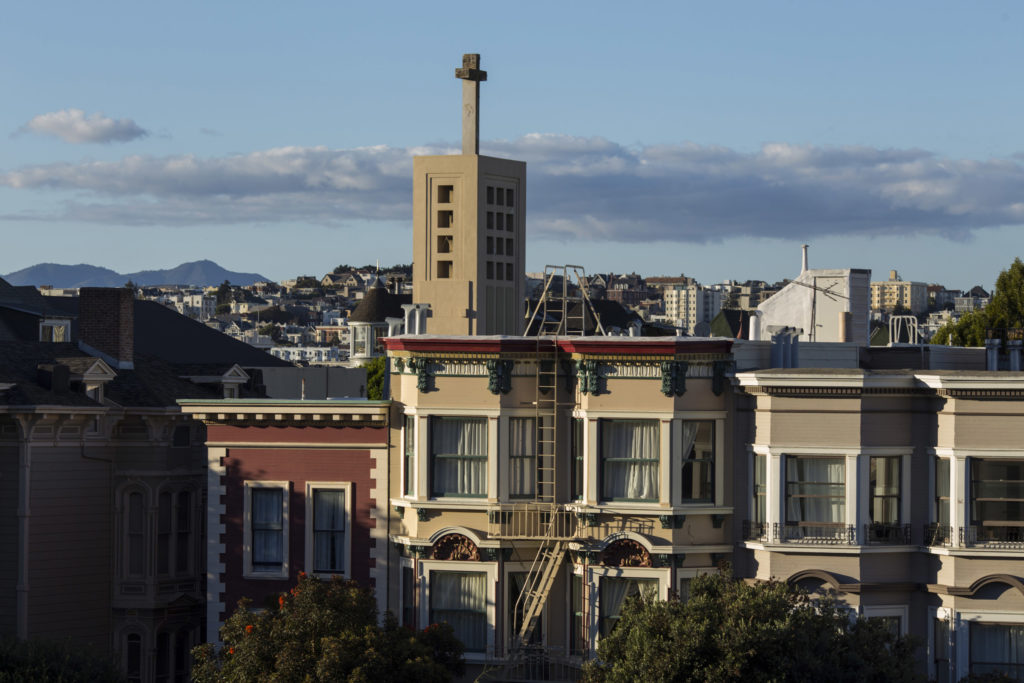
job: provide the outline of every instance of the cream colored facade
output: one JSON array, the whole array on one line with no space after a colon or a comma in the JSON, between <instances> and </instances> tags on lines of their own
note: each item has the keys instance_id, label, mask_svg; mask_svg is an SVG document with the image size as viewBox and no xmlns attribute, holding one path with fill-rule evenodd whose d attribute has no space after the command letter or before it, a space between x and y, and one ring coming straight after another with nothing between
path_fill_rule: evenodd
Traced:
<instances>
[{"instance_id":1,"label":"cream colored facade","mask_svg":"<svg viewBox=\"0 0 1024 683\"><path fill-rule=\"evenodd\" d=\"M415 302L429 304L432 310L427 323L427 333L450 335L522 334L524 302L526 183L526 163L472 154L414 157L413 207L413 259L414 263L413 296Z\"/></svg>"},{"instance_id":2,"label":"cream colored facade","mask_svg":"<svg viewBox=\"0 0 1024 683\"><path fill-rule=\"evenodd\" d=\"M723 292L696 285L689 285L682 288L674 289L668 289L664 290L665 314L668 319L674 321L681 321L688 334L693 334L697 324L703 322L710 323L722 308Z\"/></svg>"},{"instance_id":3,"label":"cream colored facade","mask_svg":"<svg viewBox=\"0 0 1024 683\"><path fill-rule=\"evenodd\" d=\"M397 514L389 530L398 555L391 569L391 584L401 586L392 609L418 627L444 618L444 587L454 576L481 589L475 632L459 633L469 643L467 660L483 665L503 661L513 642L517 574L529 571L549 531L565 541L567 552L558 558L536 636L551 660L572 666L593 652L602 630L613 625L623 592L641 585L663 597L686 590L688 578L714 570L732 554L733 415L726 374L730 342L626 338L459 338L399 337L388 340L392 395L391 504ZM535 428L552 422L537 406L545 399L539 388L552 368L557 368L555 418L554 504L544 501L543 458L530 457L549 433ZM451 479L451 446L444 445L455 424L462 431L460 443L472 440L473 475Z\"/></svg>"},{"instance_id":4,"label":"cream colored facade","mask_svg":"<svg viewBox=\"0 0 1024 683\"><path fill-rule=\"evenodd\" d=\"M910 310L913 314L918 315L928 310L928 299L927 284L922 282L903 281L899 279L896 271L891 271L889 281L883 281L871 282L871 309L879 311L891 311L898 305Z\"/></svg>"},{"instance_id":5,"label":"cream colored facade","mask_svg":"<svg viewBox=\"0 0 1024 683\"><path fill-rule=\"evenodd\" d=\"M742 497L743 541L736 560L741 575L794 582L813 590L831 589L863 616L888 618L893 627L918 636L926 645L920 653L930 676L944 682L999 667L1019 677L1024 671L1016 643L1024 622L1024 488L1024 377L1021 373L952 371L764 370L737 374L737 382L753 415L746 462L737 462L736 470L746 490Z\"/></svg>"}]
</instances>

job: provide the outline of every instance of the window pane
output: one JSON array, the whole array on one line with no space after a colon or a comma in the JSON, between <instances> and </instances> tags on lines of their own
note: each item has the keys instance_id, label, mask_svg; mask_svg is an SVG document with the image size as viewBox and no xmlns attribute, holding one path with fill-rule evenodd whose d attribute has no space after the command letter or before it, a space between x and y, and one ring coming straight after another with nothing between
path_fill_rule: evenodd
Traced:
<instances>
[{"instance_id":1,"label":"window pane","mask_svg":"<svg viewBox=\"0 0 1024 683\"><path fill-rule=\"evenodd\" d=\"M879 524L895 524L899 523L901 477L900 473L901 457L870 457L870 518L872 523Z\"/></svg>"},{"instance_id":2,"label":"window pane","mask_svg":"<svg viewBox=\"0 0 1024 683\"><path fill-rule=\"evenodd\" d=\"M431 421L432 482L433 496L446 496L482 497L486 495L487 451L487 426L485 418L446 418L434 417Z\"/></svg>"},{"instance_id":3,"label":"window pane","mask_svg":"<svg viewBox=\"0 0 1024 683\"><path fill-rule=\"evenodd\" d=\"M583 497L583 460L585 455L584 450L584 420L579 418L574 418L572 426L572 498L580 501Z\"/></svg>"},{"instance_id":4,"label":"window pane","mask_svg":"<svg viewBox=\"0 0 1024 683\"><path fill-rule=\"evenodd\" d=\"M935 481L936 497L935 522L940 525L944 525L948 526L950 522L949 502L950 480L950 460L938 458L935 461Z\"/></svg>"},{"instance_id":5,"label":"window pane","mask_svg":"<svg viewBox=\"0 0 1024 683\"><path fill-rule=\"evenodd\" d=\"M144 530L144 503L142 493L135 492L130 494L128 500L128 575L133 576L140 576L144 574L145 539Z\"/></svg>"},{"instance_id":6,"label":"window pane","mask_svg":"<svg viewBox=\"0 0 1024 683\"><path fill-rule=\"evenodd\" d=\"M754 455L754 469L752 511L751 510L752 521L762 523L766 522L767 464L767 456L763 455Z\"/></svg>"},{"instance_id":7,"label":"window pane","mask_svg":"<svg viewBox=\"0 0 1024 683\"><path fill-rule=\"evenodd\" d=\"M616 626L626 599L640 595L657 594L658 584L658 579L642 579L607 577L601 577L600 582L599 610L600 634L603 637L609 634Z\"/></svg>"},{"instance_id":8,"label":"window pane","mask_svg":"<svg viewBox=\"0 0 1024 683\"><path fill-rule=\"evenodd\" d=\"M467 652L484 652L486 648L487 625L486 614L485 573L471 573L435 571L430 573L430 623L446 622L452 626L455 637L462 641Z\"/></svg>"},{"instance_id":9,"label":"window pane","mask_svg":"<svg viewBox=\"0 0 1024 683\"><path fill-rule=\"evenodd\" d=\"M342 573L344 569L345 531L346 527L345 490L313 489L314 571L321 572Z\"/></svg>"},{"instance_id":10,"label":"window pane","mask_svg":"<svg viewBox=\"0 0 1024 683\"><path fill-rule=\"evenodd\" d=\"M1010 624L996 624L970 623L970 673L979 674L1001 671L1018 680L1024 677L1024 625Z\"/></svg>"},{"instance_id":11,"label":"window pane","mask_svg":"<svg viewBox=\"0 0 1024 683\"><path fill-rule=\"evenodd\" d=\"M602 465L602 497L606 500L658 500L658 487L660 455L660 424L653 420L602 420L600 424L601 432L600 442Z\"/></svg>"},{"instance_id":12,"label":"window pane","mask_svg":"<svg viewBox=\"0 0 1024 683\"><path fill-rule=\"evenodd\" d=\"M682 425L682 497L685 502L714 502L714 421L684 421Z\"/></svg>"},{"instance_id":13,"label":"window pane","mask_svg":"<svg viewBox=\"0 0 1024 683\"><path fill-rule=\"evenodd\" d=\"M510 621L510 634L509 643L513 642L513 638L517 636L522 626L525 607L524 600L520 599L530 572L513 572L508 575L508 586L507 597L508 613L512 614ZM542 640L542 627L543 621L539 619L531 635L530 644L540 644Z\"/></svg>"},{"instance_id":14,"label":"window pane","mask_svg":"<svg viewBox=\"0 0 1024 683\"><path fill-rule=\"evenodd\" d=\"M176 572L181 573L187 573L190 567L191 547L191 496L189 492L179 492L178 498L175 558Z\"/></svg>"},{"instance_id":15,"label":"window pane","mask_svg":"<svg viewBox=\"0 0 1024 683\"><path fill-rule=\"evenodd\" d=\"M809 457L797 457L789 456L786 461L786 475L787 479L786 500L787 523L805 526L818 526L838 525L845 522L845 458Z\"/></svg>"},{"instance_id":16,"label":"window pane","mask_svg":"<svg viewBox=\"0 0 1024 683\"><path fill-rule=\"evenodd\" d=\"M536 423L535 418L511 418L510 423L510 439L509 456L510 478L509 490L511 496L520 498L533 497L535 493L537 468L536 457L536 442L537 438Z\"/></svg>"},{"instance_id":17,"label":"window pane","mask_svg":"<svg viewBox=\"0 0 1024 683\"><path fill-rule=\"evenodd\" d=\"M171 536L171 493L164 492L159 495L158 504L157 569L159 574L165 574L169 572L169 559Z\"/></svg>"},{"instance_id":18,"label":"window pane","mask_svg":"<svg viewBox=\"0 0 1024 683\"><path fill-rule=\"evenodd\" d=\"M584 601L583 594L583 575L574 573L570 578L570 600L571 604L570 637L570 654L577 655L582 654L586 648L583 606Z\"/></svg>"},{"instance_id":19,"label":"window pane","mask_svg":"<svg viewBox=\"0 0 1024 683\"><path fill-rule=\"evenodd\" d=\"M410 416L406 416L404 422L405 445L404 460L403 468L404 494L408 496L414 495L414 465L415 443L415 417Z\"/></svg>"},{"instance_id":20,"label":"window pane","mask_svg":"<svg viewBox=\"0 0 1024 683\"><path fill-rule=\"evenodd\" d=\"M273 571L280 570L283 564L283 493L282 489L260 488L253 488L251 492L252 512L252 540L253 544L252 559L253 568L257 571Z\"/></svg>"}]
</instances>

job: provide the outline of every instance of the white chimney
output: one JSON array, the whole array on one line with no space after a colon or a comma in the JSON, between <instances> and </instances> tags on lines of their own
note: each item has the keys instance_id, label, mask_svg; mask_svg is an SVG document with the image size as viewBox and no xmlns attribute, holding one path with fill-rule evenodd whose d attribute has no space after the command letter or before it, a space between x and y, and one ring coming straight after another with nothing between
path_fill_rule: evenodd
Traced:
<instances>
[{"instance_id":1,"label":"white chimney","mask_svg":"<svg viewBox=\"0 0 1024 683\"><path fill-rule=\"evenodd\" d=\"M805 244L802 247L802 262L801 273L807 272L808 268L808 249L809 245Z\"/></svg>"}]
</instances>

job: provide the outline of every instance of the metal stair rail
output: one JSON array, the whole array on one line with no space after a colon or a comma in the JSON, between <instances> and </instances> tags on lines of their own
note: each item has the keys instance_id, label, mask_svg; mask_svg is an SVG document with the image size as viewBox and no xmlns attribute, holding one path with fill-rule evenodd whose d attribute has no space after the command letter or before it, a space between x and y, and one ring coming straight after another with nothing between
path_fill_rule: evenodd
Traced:
<instances>
[{"instance_id":1,"label":"metal stair rail","mask_svg":"<svg viewBox=\"0 0 1024 683\"><path fill-rule=\"evenodd\" d=\"M511 654L514 660L518 651L528 644L538 623L556 577L565 557L569 542L555 535L557 512L553 507L550 519L551 534L544 538L531 566L525 585L517 600L513 614L519 614L521 607L522 619L519 630L514 639Z\"/></svg>"},{"instance_id":2,"label":"metal stair rail","mask_svg":"<svg viewBox=\"0 0 1024 683\"><path fill-rule=\"evenodd\" d=\"M553 335L583 336L587 334L588 313L594 322L594 335L606 335L605 331L589 296L589 281L582 266L574 265L545 265L542 291L535 306L527 311L524 335L548 336Z\"/></svg>"}]
</instances>

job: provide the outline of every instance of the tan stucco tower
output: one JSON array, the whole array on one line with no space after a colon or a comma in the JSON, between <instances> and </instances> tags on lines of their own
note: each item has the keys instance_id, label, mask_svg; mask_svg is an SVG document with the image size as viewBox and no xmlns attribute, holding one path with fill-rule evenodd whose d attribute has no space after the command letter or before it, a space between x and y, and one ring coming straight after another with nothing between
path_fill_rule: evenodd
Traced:
<instances>
[{"instance_id":1,"label":"tan stucco tower","mask_svg":"<svg viewBox=\"0 0 1024 683\"><path fill-rule=\"evenodd\" d=\"M480 55L467 53L455 75L463 81L462 155L415 157L413 186L414 274L414 302L429 304L432 311L425 332L446 335L521 335L524 316L526 162L479 156L479 87L488 75L480 69Z\"/></svg>"}]
</instances>

